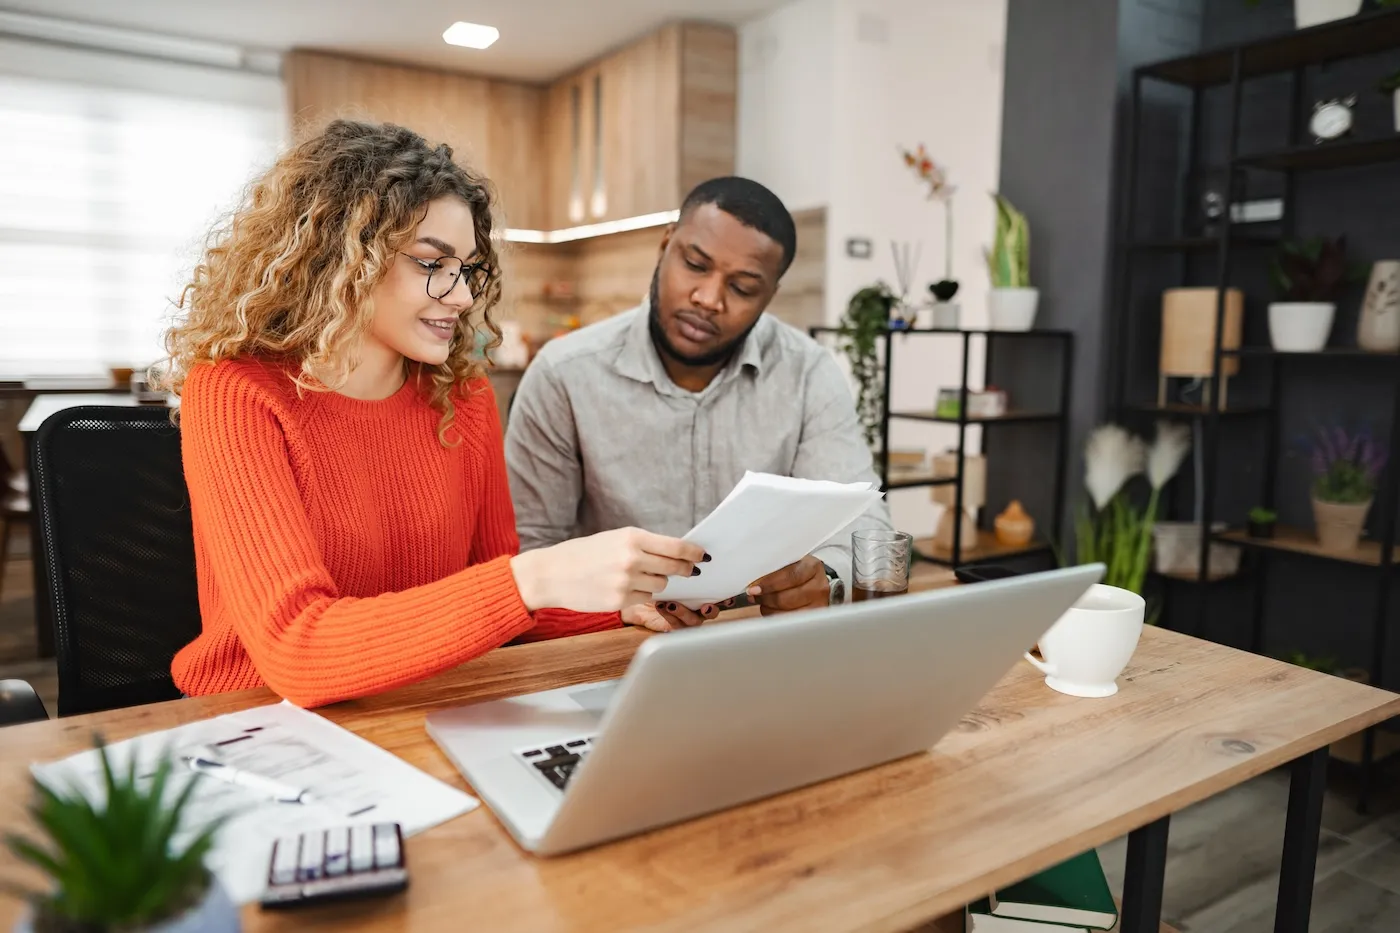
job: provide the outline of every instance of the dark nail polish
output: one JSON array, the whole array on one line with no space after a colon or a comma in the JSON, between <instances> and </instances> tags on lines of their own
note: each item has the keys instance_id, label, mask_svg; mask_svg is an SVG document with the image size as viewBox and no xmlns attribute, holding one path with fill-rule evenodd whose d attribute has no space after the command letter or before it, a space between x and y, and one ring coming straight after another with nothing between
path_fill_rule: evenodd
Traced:
<instances>
[{"instance_id":1,"label":"dark nail polish","mask_svg":"<svg viewBox=\"0 0 1400 933\"><path fill-rule=\"evenodd\" d=\"M677 603L671 602L666 604L666 609L671 612L675 612L677 608Z\"/></svg>"},{"instance_id":2,"label":"dark nail polish","mask_svg":"<svg viewBox=\"0 0 1400 933\"><path fill-rule=\"evenodd\" d=\"M697 576L701 574L701 569L697 566L692 568L691 577Z\"/></svg>"},{"instance_id":3,"label":"dark nail polish","mask_svg":"<svg viewBox=\"0 0 1400 933\"><path fill-rule=\"evenodd\" d=\"M713 559L709 553L705 553L702 558L702 562L709 562Z\"/></svg>"}]
</instances>

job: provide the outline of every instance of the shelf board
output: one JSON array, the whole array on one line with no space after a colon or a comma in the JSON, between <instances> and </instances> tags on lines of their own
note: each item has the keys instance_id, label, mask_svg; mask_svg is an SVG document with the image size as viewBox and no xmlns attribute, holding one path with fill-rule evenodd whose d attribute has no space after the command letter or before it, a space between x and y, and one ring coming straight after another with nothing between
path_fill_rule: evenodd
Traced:
<instances>
[{"instance_id":1,"label":"shelf board","mask_svg":"<svg viewBox=\"0 0 1400 933\"><path fill-rule=\"evenodd\" d=\"M1180 403L1169 403L1164 406L1152 404L1125 405L1127 410L1139 412L1190 418L1206 417L1210 412L1205 406ZM1262 406L1244 406L1224 409L1219 412L1220 417L1247 417L1267 414L1272 410Z\"/></svg>"},{"instance_id":2,"label":"shelf board","mask_svg":"<svg viewBox=\"0 0 1400 933\"><path fill-rule=\"evenodd\" d=\"M1270 152L1242 156L1235 161L1239 165L1274 170L1321 170L1377 164L1400 160L1400 132L1387 137L1301 146Z\"/></svg>"},{"instance_id":3,"label":"shelf board","mask_svg":"<svg viewBox=\"0 0 1400 933\"><path fill-rule=\"evenodd\" d=\"M1149 570L1149 575L1162 579L1191 584L1198 584L1202 582L1197 573L1183 571L1164 573ZM1209 573L1204 583L1211 584L1240 579L1243 575L1242 570L1231 574Z\"/></svg>"},{"instance_id":4,"label":"shelf board","mask_svg":"<svg viewBox=\"0 0 1400 933\"><path fill-rule=\"evenodd\" d=\"M883 333L890 334L948 335L962 336L967 335L1002 338L1047 338L1067 339L1073 336L1073 331L1058 329L1036 329L1024 331L973 329L908 327L910 328L887 328ZM826 326L808 327L809 334L835 334L841 332L841 328Z\"/></svg>"},{"instance_id":5,"label":"shelf board","mask_svg":"<svg viewBox=\"0 0 1400 933\"><path fill-rule=\"evenodd\" d=\"M1393 352L1378 352L1365 350L1357 347L1329 347L1319 351L1303 352L1279 351L1269 347L1256 346L1252 347L1247 346L1234 350L1224 350L1223 355L1230 356L1253 357L1306 358L1341 358L1346 359L1369 358L1394 362L1400 359L1400 354Z\"/></svg>"},{"instance_id":6,"label":"shelf board","mask_svg":"<svg viewBox=\"0 0 1400 933\"><path fill-rule=\"evenodd\" d=\"M1003 423L1052 422L1060 420L1060 416L1053 412L1026 412L1013 409L1003 415L992 417L969 417L966 423L979 425ZM958 418L939 415L932 411L907 411L897 412L891 411L888 417L893 418L952 424L960 423Z\"/></svg>"},{"instance_id":7,"label":"shelf board","mask_svg":"<svg viewBox=\"0 0 1400 933\"><path fill-rule=\"evenodd\" d=\"M977 544L970 546L964 544L959 565L965 565L997 558L1030 555L1050 550L1049 545L1042 541L1033 540L1025 546L1008 546L1000 543L991 531L979 530ZM932 536L913 541L913 547L921 559L947 566L953 565L951 549L935 546Z\"/></svg>"},{"instance_id":8,"label":"shelf board","mask_svg":"<svg viewBox=\"0 0 1400 933\"><path fill-rule=\"evenodd\" d=\"M1314 558L1374 567L1380 567L1381 543L1374 541L1362 541L1354 550L1342 552L1324 550L1311 532L1289 526L1278 525L1273 538L1252 538L1243 530L1228 531L1214 535L1215 539L1258 549L1288 552ZM1396 562L1395 557L1400 554L1400 548L1392 557L1392 565Z\"/></svg>"},{"instance_id":9,"label":"shelf board","mask_svg":"<svg viewBox=\"0 0 1400 933\"><path fill-rule=\"evenodd\" d=\"M1400 46L1400 11L1381 11L1358 15L1300 30L1291 30L1252 42L1210 50L1145 66L1139 69L1139 74L1190 87L1204 87L1226 83L1231 79L1233 54L1238 50L1241 56L1241 75L1246 78L1380 52Z\"/></svg>"},{"instance_id":10,"label":"shelf board","mask_svg":"<svg viewBox=\"0 0 1400 933\"><path fill-rule=\"evenodd\" d=\"M1136 251L1151 252L1190 251L1214 249L1220 245L1220 238L1216 236L1191 236L1136 240L1129 244L1129 248ZM1234 246L1243 247L1265 247L1274 246L1279 243L1279 237L1254 234L1232 234L1229 239Z\"/></svg>"},{"instance_id":11,"label":"shelf board","mask_svg":"<svg viewBox=\"0 0 1400 933\"><path fill-rule=\"evenodd\" d=\"M885 485L885 489L894 489L928 487L955 484L955 477L935 477L930 469L917 471L891 471Z\"/></svg>"}]
</instances>

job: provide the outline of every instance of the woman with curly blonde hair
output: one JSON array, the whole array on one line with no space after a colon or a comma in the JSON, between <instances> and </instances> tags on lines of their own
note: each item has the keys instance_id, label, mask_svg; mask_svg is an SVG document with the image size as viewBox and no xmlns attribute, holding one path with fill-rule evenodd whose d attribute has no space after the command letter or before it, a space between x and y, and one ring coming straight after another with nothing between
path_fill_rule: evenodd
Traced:
<instances>
[{"instance_id":1,"label":"woman with curly blonde hair","mask_svg":"<svg viewBox=\"0 0 1400 933\"><path fill-rule=\"evenodd\" d=\"M397 126L338 121L289 151L255 184L229 222L215 230L181 300L182 316L167 334L169 388L180 394L183 458L192 507L203 631L173 661L173 679L186 694L201 695L265 685L302 707L362 696L427 677L515 639L539 639L617 626L617 609L650 599L670 575L693 574L704 553L687 542L626 528L519 555L495 399L474 352L479 328L499 340L489 312L500 296L488 183L455 164L450 151Z\"/></svg>"}]
</instances>

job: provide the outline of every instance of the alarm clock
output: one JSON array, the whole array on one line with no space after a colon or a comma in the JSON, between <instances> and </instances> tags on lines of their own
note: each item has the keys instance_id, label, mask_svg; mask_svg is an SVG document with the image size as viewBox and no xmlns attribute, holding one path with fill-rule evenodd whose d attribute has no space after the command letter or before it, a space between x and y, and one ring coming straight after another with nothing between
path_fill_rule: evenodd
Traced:
<instances>
[{"instance_id":1,"label":"alarm clock","mask_svg":"<svg viewBox=\"0 0 1400 933\"><path fill-rule=\"evenodd\" d=\"M1316 102L1308 125L1316 143L1337 139L1351 132L1354 124L1353 108L1358 100L1355 94L1345 97Z\"/></svg>"}]
</instances>

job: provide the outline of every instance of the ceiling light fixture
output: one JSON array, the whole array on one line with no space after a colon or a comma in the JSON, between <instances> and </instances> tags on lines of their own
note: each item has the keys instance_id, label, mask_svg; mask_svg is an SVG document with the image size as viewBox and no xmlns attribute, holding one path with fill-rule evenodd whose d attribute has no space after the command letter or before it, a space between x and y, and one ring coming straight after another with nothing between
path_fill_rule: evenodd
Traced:
<instances>
[{"instance_id":1,"label":"ceiling light fixture","mask_svg":"<svg viewBox=\"0 0 1400 933\"><path fill-rule=\"evenodd\" d=\"M499 39L499 30L494 27L458 21L443 32L443 39L447 44L475 49L486 49Z\"/></svg>"}]
</instances>

